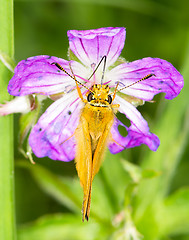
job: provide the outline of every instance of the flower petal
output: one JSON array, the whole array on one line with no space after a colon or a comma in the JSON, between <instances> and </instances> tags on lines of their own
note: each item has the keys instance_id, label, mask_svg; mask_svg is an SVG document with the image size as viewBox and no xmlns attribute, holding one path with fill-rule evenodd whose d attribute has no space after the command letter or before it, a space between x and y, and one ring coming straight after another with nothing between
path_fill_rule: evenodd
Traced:
<instances>
[{"instance_id":1,"label":"flower petal","mask_svg":"<svg viewBox=\"0 0 189 240\"><path fill-rule=\"evenodd\" d=\"M118 96L116 96L115 101L116 103L120 104L119 111L124 114L130 120L131 124L130 126L126 126L121 123L118 119L115 119L115 121L111 130L112 138L116 141L110 141L109 146L110 152L112 153L116 153L121 151L125 148L129 148L138 146L142 144L146 144L151 150L156 151L160 143L160 142L158 138L155 134L149 132L149 128L147 123L137 109L129 103L124 100ZM119 125L123 126L126 128L127 132L128 133L126 137L121 136L121 135L118 130Z\"/></svg>"},{"instance_id":2,"label":"flower petal","mask_svg":"<svg viewBox=\"0 0 189 240\"><path fill-rule=\"evenodd\" d=\"M122 64L116 67L107 73L110 80L115 84L119 81L119 88L129 85L143 78L149 74L154 74L156 75L147 79L125 89L121 91L126 94L134 96L147 101L152 100L154 95L162 92L166 92L165 99L172 99L177 96L180 92L183 86L183 78L181 74L174 68L172 64L164 60L157 58L153 58L147 57L149 58L145 58L133 62L127 63Z\"/></svg>"},{"instance_id":3,"label":"flower petal","mask_svg":"<svg viewBox=\"0 0 189 240\"><path fill-rule=\"evenodd\" d=\"M73 135L78 123L80 112L81 107L82 107L80 99L75 100L76 91L74 91L65 95L61 98L53 103L40 118L37 123L32 130L29 139L29 143L34 153L38 157L43 157L47 156L53 160L70 161L75 157L75 141Z\"/></svg>"},{"instance_id":4,"label":"flower petal","mask_svg":"<svg viewBox=\"0 0 189 240\"><path fill-rule=\"evenodd\" d=\"M2 116L14 113L26 113L30 111L31 111L31 105L30 100L28 96L23 96L21 97L17 97L10 101L5 103L6 104L0 104L0 116Z\"/></svg>"},{"instance_id":5,"label":"flower petal","mask_svg":"<svg viewBox=\"0 0 189 240\"><path fill-rule=\"evenodd\" d=\"M86 30L82 31L72 30L68 31L68 35L70 48L73 52L84 65L91 67L91 64L98 64L103 56L106 55L107 57L107 67L111 65L116 61L120 54L124 45L126 32L124 28L117 28L109 27L107 28L102 28L91 30Z\"/></svg>"},{"instance_id":6,"label":"flower petal","mask_svg":"<svg viewBox=\"0 0 189 240\"><path fill-rule=\"evenodd\" d=\"M43 55L39 56L31 57L27 59L20 62L15 69L15 73L13 77L10 81L8 87L8 91L11 95L18 96L26 95L35 93L39 93L43 95L50 95L64 92L68 92L74 88L75 84L74 80L70 78L67 74L60 70L53 64L51 63L55 62L59 63L65 70L71 73L69 65L69 61L60 58ZM82 65L76 62L72 62L72 68L74 73L77 74L79 69L84 71L86 69Z\"/></svg>"}]
</instances>

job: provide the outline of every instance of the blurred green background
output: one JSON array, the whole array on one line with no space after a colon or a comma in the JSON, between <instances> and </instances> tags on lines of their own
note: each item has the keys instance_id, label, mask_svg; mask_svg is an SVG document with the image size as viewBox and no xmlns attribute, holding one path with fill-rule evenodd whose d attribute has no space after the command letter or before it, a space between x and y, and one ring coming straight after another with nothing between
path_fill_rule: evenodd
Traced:
<instances>
[{"instance_id":1,"label":"blurred green background","mask_svg":"<svg viewBox=\"0 0 189 240\"><path fill-rule=\"evenodd\" d=\"M66 31L72 29L81 30L112 26L126 27L127 31L126 43L122 53L123 57L130 61L150 56L164 59L170 62L179 70L183 70L187 56L187 49L189 45L189 16L188 11L189 7L188 0L82 0L64 0L60 1L42 0L29 1L25 0L15 0L14 4L15 38L15 59L16 63L31 56L46 54L67 59L68 41ZM102 224L104 231L99 231L100 225L95 225L95 218L92 213L90 223L81 223L81 214L78 210L74 211L61 197L62 184L69 180L71 184L67 183L68 189L74 187L78 193L78 203L82 206L82 194L77 177L74 162L66 163L51 160L47 158L43 159L34 158L36 164L33 166L28 163L18 151L18 122L19 116L15 116L15 148L16 168L15 172L16 178L16 209L17 225L19 229L19 239L50 239L55 240L84 239L121 239L136 240L140 238L119 238L119 234L114 236L114 230L110 231L108 226ZM124 158L138 166L142 166L142 159L146 156L151 159L152 166L157 153L151 153L148 157L150 151L145 145L139 148L126 150L118 155L114 156L108 156L103 165L103 170L97 175L93 184L94 190L92 196L92 210L100 206L97 212L104 216L103 200L105 205L108 198L114 203L112 199L116 197L109 189L108 181L104 181L106 186L99 190L103 180L107 178L108 170L114 184L110 186L119 189L120 195L125 193L125 188L131 181L130 173L121 169L120 159ZM189 151L188 137L185 136L184 147L178 157L177 163L173 166L176 170L172 176L165 195L170 194L181 188L189 185L189 163L188 159ZM167 108L177 100L170 101L163 99L163 94L154 98L157 102L153 104L148 103L144 106L139 108L144 117L148 120L151 131L159 136L158 128L160 120ZM156 228L144 222L144 230L141 226L140 221L136 220L137 227L144 236L144 240L160 239L189 240L189 230L181 231L172 234L168 232L159 236L149 228ZM174 113L169 124L169 129L163 129L160 137L161 143L160 148L169 143L175 150L174 139L168 139L170 129L181 128L174 119ZM111 162L115 168L116 164L119 166L115 173L121 176L123 181L122 188L117 186L116 182L117 176L113 174L114 169L107 170ZM113 207L113 213L108 213L111 222L115 213L119 213L124 205ZM133 202L132 209L136 211L135 206L140 209L140 205ZM180 124L184 124L186 117L184 112ZM48 171L47 175L41 171L40 166ZM75 222L71 218L70 223L66 216L74 216ZM64 228L66 233L58 234L61 228ZM149 222L153 222L150 213L147 217ZM160 171L159 167L154 164L154 170ZM53 174L48 183L48 173ZM186 221L182 224L189 228L188 222ZM170 215L174 219L174 210ZM45 233L40 235L40 228ZM122 224L116 230L122 229ZM103 198L101 193L108 196ZM184 105L188 101L186 94L186 98ZM179 114L175 108L175 115ZM189 207L184 210L189 212ZM151 236L147 231L152 231ZM142 195L145 199L145 191ZM165 153L158 156L163 157ZM168 168L172 168L171 163ZM76 234L72 236L74 230Z\"/></svg>"}]
</instances>

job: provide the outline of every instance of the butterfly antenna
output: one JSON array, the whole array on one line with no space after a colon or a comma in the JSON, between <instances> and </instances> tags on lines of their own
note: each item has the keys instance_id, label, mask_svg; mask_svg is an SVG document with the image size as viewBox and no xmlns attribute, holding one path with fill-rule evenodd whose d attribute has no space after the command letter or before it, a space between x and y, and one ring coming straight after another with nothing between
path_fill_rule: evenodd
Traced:
<instances>
[{"instance_id":1,"label":"butterfly antenna","mask_svg":"<svg viewBox=\"0 0 189 240\"><path fill-rule=\"evenodd\" d=\"M101 59L94 71L93 71L91 75L88 79L89 81L95 73L101 64L103 60L104 62L103 69L101 81L101 86L104 78L105 71L106 61L107 58L105 54Z\"/></svg>"},{"instance_id":2,"label":"butterfly antenna","mask_svg":"<svg viewBox=\"0 0 189 240\"><path fill-rule=\"evenodd\" d=\"M150 78L153 76L157 76L154 74L149 74L147 75L141 79L126 86L120 89L117 89L117 85L116 88L116 92L119 92L134 85L140 82ZM115 94L115 90L114 92L111 94Z\"/></svg>"},{"instance_id":3,"label":"butterfly antenna","mask_svg":"<svg viewBox=\"0 0 189 240\"><path fill-rule=\"evenodd\" d=\"M77 80L75 76L71 67L71 65L69 61L69 65L72 75L73 73L73 76L66 71L61 65L55 62L53 62L52 65L54 65L65 73L71 78L78 84L82 86L88 90L89 91L93 93L93 91Z\"/></svg>"}]
</instances>

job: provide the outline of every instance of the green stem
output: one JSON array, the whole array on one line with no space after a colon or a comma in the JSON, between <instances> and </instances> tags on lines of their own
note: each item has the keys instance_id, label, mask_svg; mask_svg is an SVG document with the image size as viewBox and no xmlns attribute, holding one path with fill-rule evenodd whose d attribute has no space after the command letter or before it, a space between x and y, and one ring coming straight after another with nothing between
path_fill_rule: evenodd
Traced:
<instances>
[{"instance_id":1,"label":"green stem","mask_svg":"<svg viewBox=\"0 0 189 240\"><path fill-rule=\"evenodd\" d=\"M13 159L13 120L12 116L5 116L0 118L0 239L5 240L7 239L12 240L16 239L15 229L15 213L14 206L15 208L14 197L14 168ZM0 0L0 31L1 35L0 40L0 51L6 54L13 59L14 50L13 45L13 0ZM8 82L11 77L11 73L5 66L1 61L0 64L0 104L11 99L7 92L7 88Z\"/></svg>"}]
</instances>

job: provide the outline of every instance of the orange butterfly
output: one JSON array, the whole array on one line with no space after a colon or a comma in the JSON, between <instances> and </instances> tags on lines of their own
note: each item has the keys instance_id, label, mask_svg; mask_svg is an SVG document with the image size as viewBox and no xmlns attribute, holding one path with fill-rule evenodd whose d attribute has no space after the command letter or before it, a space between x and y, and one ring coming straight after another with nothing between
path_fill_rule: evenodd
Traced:
<instances>
[{"instance_id":1,"label":"orange butterfly","mask_svg":"<svg viewBox=\"0 0 189 240\"><path fill-rule=\"evenodd\" d=\"M88 222L89 217L91 201L91 197L92 183L94 176L98 173L103 157L107 144L108 139L110 136L110 131L114 121L114 115L118 108L119 108L119 104L113 104L114 99L117 91L118 83L113 93L110 93L110 89L108 85L102 85L106 60L106 56L104 56L98 65L89 79L90 79L104 59L104 66L102 76L101 84L94 84L91 89L88 88L77 80L70 66L71 71L73 75L71 75L63 68L57 63L53 63L61 70L68 74L71 78L75 80L76 84L77 91L81 99L85 104L82 110L81 109L79 124L77 128L74 133L76 141L76 155L75 157L76 167L84 193L83 206L82 213L83 211L83 222L85 218ZM88 100L84 99L78 84L80 84L84 87L88 89L87 98ZM123 88L119 89L120 91L133 85L139 82L149 78L155 74L149 74L143 78ZM111 95L113 94L113 98Z\"/></svg>"}]
</instances>

